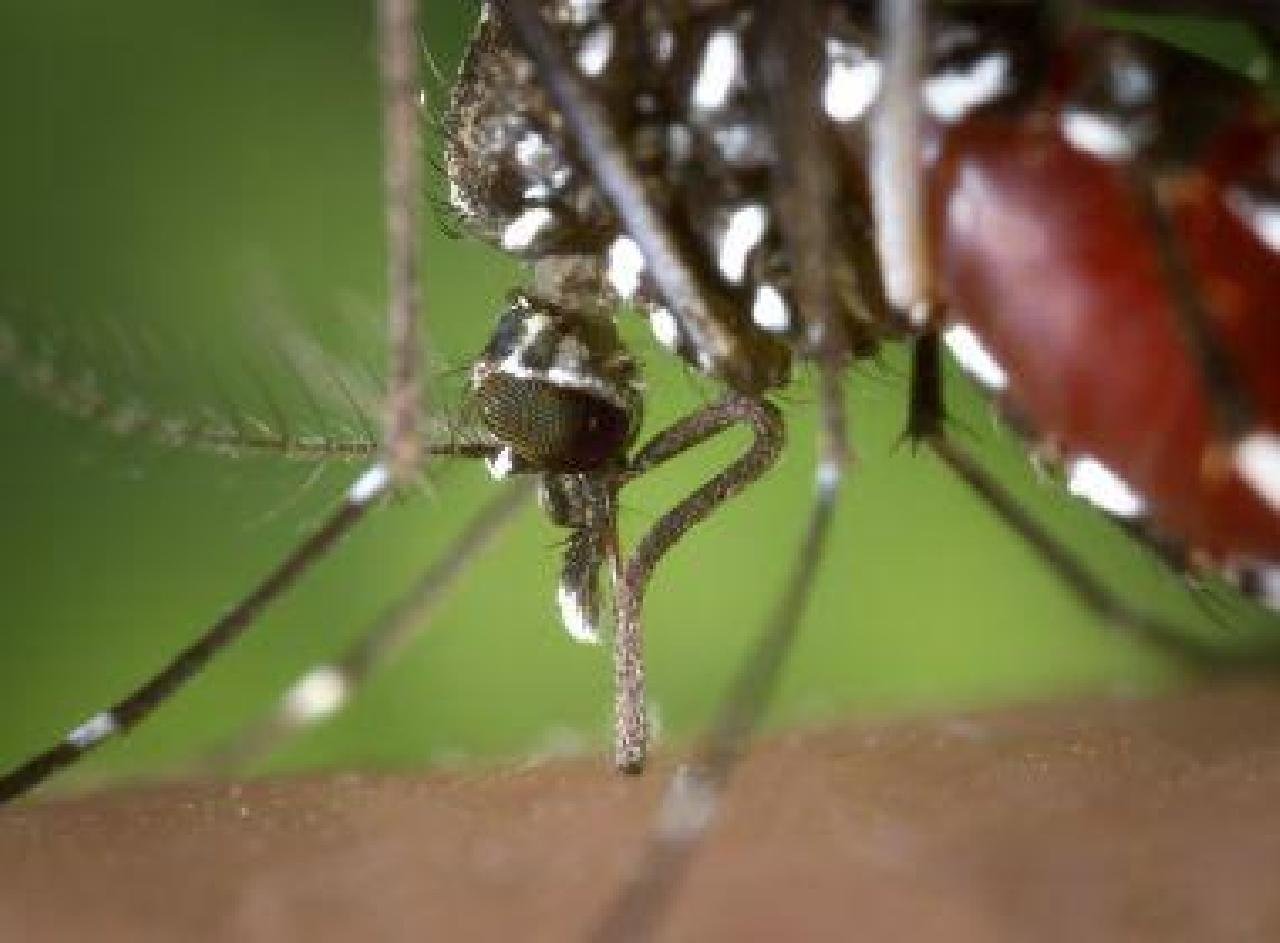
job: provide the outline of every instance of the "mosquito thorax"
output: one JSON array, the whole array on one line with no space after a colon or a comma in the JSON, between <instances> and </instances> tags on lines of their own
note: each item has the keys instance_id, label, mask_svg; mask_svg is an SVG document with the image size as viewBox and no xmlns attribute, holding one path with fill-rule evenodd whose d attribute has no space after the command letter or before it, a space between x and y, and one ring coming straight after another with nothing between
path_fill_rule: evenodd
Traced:
<instances>
[{"instance_id":1,"label":"mosquito thorax","mask_svg":"<svg viewBox=\"0 0 1280 943\"><path fill-rule=\"evenodd\" d=\"M664 5L563 0L541 5L576 69L598 95L662 219L682 251L721 329L718 347L699 338L664 303L635 239L622 227L585 166L578 160L561 116L553 107L501 16L485 16L469 50L452 97L447 124L446 166L453 206L469 230L518 257L534 263L548 256L569 254L591 259L614 296L647 316L657 342L703 372L744 393L761 393L789 383L792 356L810 349L797 308L783 231L770 184L780 159L767 97L756 81L752 60L764 32L750 3L734 2ZM854 355L871 355L879 339L898 330L887 317L874 255L857 144L850 142L837 197L845 210L833 217L834 241L830 274L843 327ZM871 56L865 41L833 4L832 27L850 40L832 52L831 68L847 70L842 57ZM830 116L837 136L836 120L857 120L836 110Z\"/></svg>"},{"instance_id":2,"label":"mosquito thorax","mask_svg":"<svg viewBox=\"0 0 1280 943\"><path fill-rule=\"evenodd\" d=\"M500 454L490 461L490 471L498 478L515 472L584 473L601 471L621 464L641 422L642 404L637 367L608 318L560 307L526 293L516 293L498 322L489 342L471 370L471 395L482 424L503 445Z\"/></svg>"}]
</instances>

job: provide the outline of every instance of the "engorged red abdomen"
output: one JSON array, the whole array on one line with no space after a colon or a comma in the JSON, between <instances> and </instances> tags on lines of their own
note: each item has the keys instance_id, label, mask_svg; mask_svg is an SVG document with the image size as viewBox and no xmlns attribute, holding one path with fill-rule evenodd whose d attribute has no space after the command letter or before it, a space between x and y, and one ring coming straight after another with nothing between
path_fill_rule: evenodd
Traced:
<instances>
[{"instance_id":1,"label":"engorged red abdomen","mask_svg":"<svg viewBox=\"0 0 1280 943\"><path fill-rule=\"evenodd\" d=\"M1125 170L1073 149L1060 135L1055 122L984 116L966 121L946 134L932 181L934 241L943 291L952 313L976 333L1009 376L1008 397L1016 409L1068 456L1097 457L1147 500L1157 528L1218 559L1280 560L1280 516L1228 466L1213 474L1205 460L1214 437L1202 378L1182 338L1152 232L1144 222ZM1280 146L1280 137L1252 125L1221 135L1207 161L1179 182L1169 205L1182 248L1219 337L1264 428L1280 433L1280 260L1227 203L1233 184L1259 173L1270 147Z\"/></svg>"}]
</instances>

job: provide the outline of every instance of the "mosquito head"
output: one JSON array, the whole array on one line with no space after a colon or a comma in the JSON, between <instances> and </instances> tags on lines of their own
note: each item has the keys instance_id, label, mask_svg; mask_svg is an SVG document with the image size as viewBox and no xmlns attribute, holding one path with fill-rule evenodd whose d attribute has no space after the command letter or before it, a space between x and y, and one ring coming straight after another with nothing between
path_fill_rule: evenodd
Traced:
<instances>
[{"instance_id":1,"label":"mosquito head","mask_svg":"<svg viewBox=\"0 0 1280 943\"><path fill-rule=\"evenodd\" d=\"M471 392L482 423L506 447L490 466L497 478L516 471L541 471L569 473L596 471L621 463L640 426L642 402L637 368L610 320L565 309L530 295L519 292L499 320L491 339L472 369Z\"/></svg>"}]
</instances>

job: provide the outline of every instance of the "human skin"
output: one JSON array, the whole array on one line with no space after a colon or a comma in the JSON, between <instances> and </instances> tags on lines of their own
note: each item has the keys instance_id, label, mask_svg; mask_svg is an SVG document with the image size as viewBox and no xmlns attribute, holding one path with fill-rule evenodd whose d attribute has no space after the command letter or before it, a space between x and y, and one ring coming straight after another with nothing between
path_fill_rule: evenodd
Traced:
<instances>
[{"instance_id":1,"label":"human skin","mask_svg":"<svg viewBox=\"0 0 1280 943\"><path fill-rule=\"evenodd\" d=\"M710 839L695 858L660 940L842 939L1051 940L1262 940L1280 936L1280 802L1280 693L1272 685L1236 682L1148 700L1103 699L786 733L761 742L743 766ZM670 763L661 761L645 777L620 777L596 758L552 761L499 770L413 775L330 775L235 784L198 782L123 788L90 795L31 801L0 814L0 938L32 941L271 940L575 940L591 925L635 860Z\"/></svg>"}]
</instances>

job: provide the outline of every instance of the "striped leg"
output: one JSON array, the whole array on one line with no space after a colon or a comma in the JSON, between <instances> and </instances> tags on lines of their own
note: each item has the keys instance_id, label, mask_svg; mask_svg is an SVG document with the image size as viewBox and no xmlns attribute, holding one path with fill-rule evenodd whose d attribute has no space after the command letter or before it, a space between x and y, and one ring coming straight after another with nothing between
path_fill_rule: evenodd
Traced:
<instances>
[{"instance_id":1,"label":"striped leg","mask_svg":"<svg viewBox=\"0 0 1280 943\"><path fill-rule=\"evenodd\" d=\"M294 550L261 584L139 688L69 732L61 741L0 777L0 802L10 801L30 791L57 772L69 766L107 740L133 728L196 676L214 657L253 626L264 608L287 590L362 518L373 502L385 492L390 482L388 468L381 463L372 466L354 482L341 506L315 532Z\"/></svg>"},{"instance_id":2,"label":"striped leg","mask_svg":"<svg viewBox=\"0 0 1280 943\"><path fill-rule=\"evenodd\" d=\"M218 770L239 769L269 756L285 742L328 719L341 709L378 670L391 662L428 626L431 616L459 580L488 549L525 506L532 493L534 479L526 476L518 478L482 507L436 563L353 644L330 662L312 668L292 685L272 714L242 731L200 765Z\"/></svg>"},{"instance_id":3,"label":"striped leg","mask_svg":"<svg viewBox=\"0 0 1280 943\"><path fill-rule=\"evenodd\" d=\"M780 413L771 403L750 397L732 396L684 418L657 435L638 452L620 482L621 486L737 424L749 425L755 438L746 453L660 517L643 537L621 569L616 587L615 672L616 721L615 764L620 771L635 773L643 771L648 745L641 625L641 612L645 592L659 561L687 532L770 470L779 458L785 435Z\"/></svg>"},{"instance_id":4,"label":"striped leg","mask_svg":"<svg viewBox=\"0 0 1280 943\"><path fill-rule=\"evenodd\" d=\"M1014 497L946 433L937 335L930 333L918 339L913 356L911 411L907 436L928 446L944 465L970 488L1004 524L1016 533L1045 563L1069 590L1104 624L1165 651L1197 669L1210 673L1258 673L1280 667L1280 639L1268 647L1239 650L1226 649L1195 637L1153 615L1130 606L1089 571L1073 553L1027 513Z\"/></svg>"}]
</instances>

